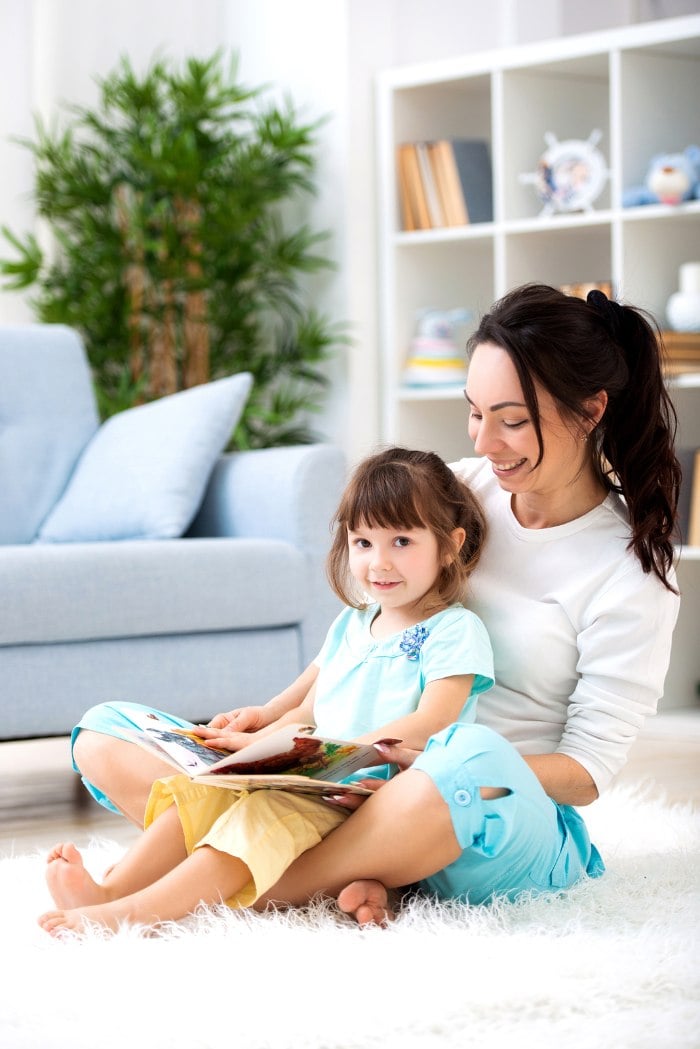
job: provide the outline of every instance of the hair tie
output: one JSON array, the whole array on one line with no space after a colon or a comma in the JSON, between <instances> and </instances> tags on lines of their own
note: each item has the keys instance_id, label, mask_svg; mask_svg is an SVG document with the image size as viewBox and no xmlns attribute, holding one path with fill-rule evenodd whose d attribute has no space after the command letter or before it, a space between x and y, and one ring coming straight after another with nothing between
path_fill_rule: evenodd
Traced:
<instances>
[{"instance_id":1,"label":"hair tie","mask_svg":"<svg viewBox=\"0 0 700 1049\"><path fill-rule=\"evenodd\" d=\"M610 299L601 291L596 289L589 292L586 301L599 315L604 322L610 333L616 341L620 341L625 320L624 307L615 301Z\"/></svg>"}]
</instances>

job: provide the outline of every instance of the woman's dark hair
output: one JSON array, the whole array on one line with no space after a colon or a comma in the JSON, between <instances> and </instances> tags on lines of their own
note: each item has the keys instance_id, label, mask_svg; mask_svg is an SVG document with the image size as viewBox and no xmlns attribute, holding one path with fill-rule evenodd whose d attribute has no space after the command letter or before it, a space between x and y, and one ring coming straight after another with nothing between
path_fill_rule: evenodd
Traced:
<instances>
[{"instance_id":1,"label":"woman's dark hair","mask_svg":"<svg viewBox=\"0 0 700 1049\"><path fill-rule=\"evenodd\" d=\"M354 593L348 558L348 532L363 527L397 529L427 528L436 536L438 548L438 557L443 564L426 603L426 609L441 608L462 599L466 582L479 559L486 533L485 517L476 497L436 453L390 447L363 460L356 468L346 488L332 522L335 527L334 539L327 560L327 572L330 584L342 601L355 608L366 608L366 602ZM467 535L460 549L456 550L452 530L462 527Z\"/></svg>"},{"instance_id":2,"label":"woman's dark hair","mask_svg":"<svg viewBox=\"0 0 700 1049\"><path fill-rule=\"evenodd\" d=\"M609 300L601 291L591 291L585 301L545 285L529 284L514 289L496 303L467 342L469 356L483 342L495 343L507 352L517 372L538 442L540 463L544 449L535 383L548 392L565 418L591 421L584 404L603 389L609 398L606 410L589 437L595 470L606 488L621 493L627 505L631 526L630 544L646 573L654 572L669 590L675 590L668 578L673 561L681 470L674 448L677 425L676 413L666 389L662 369L662 346L654 322L638 309Z\"/></svg>"}]
</instances>

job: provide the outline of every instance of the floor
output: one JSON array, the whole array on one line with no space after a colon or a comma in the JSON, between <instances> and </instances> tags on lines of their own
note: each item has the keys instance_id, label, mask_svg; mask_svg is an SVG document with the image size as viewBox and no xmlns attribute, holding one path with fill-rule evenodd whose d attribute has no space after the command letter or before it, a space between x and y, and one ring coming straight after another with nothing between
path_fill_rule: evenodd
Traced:
<instances>
[{"instance_id":1,"label":"floor","mask_svg":"<svg viewBox=\"0 0 700 1049\"><path fill-rule=\"evenodd\" d=\"M0 743L0 857L44 851L58 840L73 840L78 846L85 845L94 837L100 837L128 845L138 833L127 821L104 810L87 795L70 766L68 739L62 737L35 741ZM615 782L633 785L643 782L672 803L691 801L700 807L700 711L672 711L652 719L634 746L627 764Z\"/></svg>"}]
</instances>

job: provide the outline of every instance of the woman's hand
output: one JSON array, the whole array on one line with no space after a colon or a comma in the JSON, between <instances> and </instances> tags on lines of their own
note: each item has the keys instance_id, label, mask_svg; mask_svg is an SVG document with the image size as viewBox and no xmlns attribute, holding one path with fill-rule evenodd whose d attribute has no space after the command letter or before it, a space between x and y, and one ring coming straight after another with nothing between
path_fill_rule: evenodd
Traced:
<instances>
[{"instance_id":1,"label":"woman's hand","mask_svg":"<svg viewBox=\"0 0 700 1049\"><path fill-rule=\"evenodd\" d=\"M410 767L421 752L398 745L400 741L380 742L373 744L380 755L383 763L396 764L401 772ZM326 803L339 806L355 812L370 795L348 794L335 794L330 793L322 797ZM376 791L389 780L369 778L356 782L372 791Z\"/></svg>"},{"instance_id":2,"label":"woman's hand","mask_svg":"<svg viewBox=\"0 0 700 1049\"><path fill-rule=\"evenodd\" d=\"M416 750L400 745L401 741L397 740L380 740L373 744L380 754L382 758L383 762L397 765L400 771L407 769L412 765L421 752L420 750Z\"/></svg>"}]
</instances>

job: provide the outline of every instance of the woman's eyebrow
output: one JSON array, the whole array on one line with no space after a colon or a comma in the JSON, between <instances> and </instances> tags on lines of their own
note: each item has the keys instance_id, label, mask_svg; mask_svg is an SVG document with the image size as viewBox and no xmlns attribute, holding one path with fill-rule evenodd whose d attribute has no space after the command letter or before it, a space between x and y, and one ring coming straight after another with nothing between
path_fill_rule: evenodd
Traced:
<instances>
[{"instance_id":1,"label":"woman's eyebrow","mask_svg":"<svg viewBox=\"0 0 700 1049\"><path fill-rule=\"evenodd\" d=\"M507 401L499 402L489 407L489 411L496 411L511 407L516 407L523 408L527 407L525 402ZM465 389L464 394L465 398L469 404L473 407L475 406L473 402L468 395Z\"/></svg>"}]
</instances>

